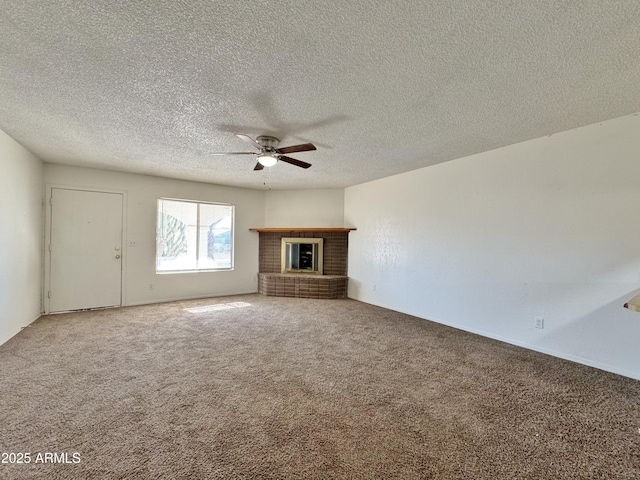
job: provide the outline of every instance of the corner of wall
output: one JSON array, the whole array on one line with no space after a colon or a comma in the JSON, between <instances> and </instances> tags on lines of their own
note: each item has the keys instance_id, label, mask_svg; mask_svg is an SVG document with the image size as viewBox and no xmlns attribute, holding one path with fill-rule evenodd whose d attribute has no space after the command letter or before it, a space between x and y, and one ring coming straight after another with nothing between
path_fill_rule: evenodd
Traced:
<instances>
[{"instance_id":1,"label":"corner of wall","mask_svg":"<svg viewBox=\"0 0 640 480\"><path fill-rule=\"evenodd\" d=\"M39 317L42 311L44 202L43 183L44 170L43 162L4 132L0 131L0 155L3 159L3 171L0 177L0 221L4 225L0 235L0 315L0 343L5 342Z\"/></svg>"}]
</instances>

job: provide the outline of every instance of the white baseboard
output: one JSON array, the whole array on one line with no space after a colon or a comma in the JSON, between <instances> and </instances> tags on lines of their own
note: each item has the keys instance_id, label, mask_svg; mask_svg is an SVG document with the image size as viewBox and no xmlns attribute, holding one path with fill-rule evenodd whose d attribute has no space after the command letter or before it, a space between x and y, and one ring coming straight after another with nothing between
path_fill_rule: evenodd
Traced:
<instances>
[{"instance_id":1,"label":"white baseboard","mask_svg":"<svg viewBox=\"0 0 640 480\"><path fill-rule=\"evenodd\" d=\"M348 297L354 300L395 311L433 322L478 335L545 354L601 370L616 374L638 380L640 380L640 373L619 368L615 366L594 361L562 352L498 335L478 329L470 328L466 326L432 317L427 318L420 314L414 312L401 310L389 307L384 305L371 302L365 302L356 298Z\"/></svg>"},{"instance_id":2,"label":"white baseboard","mask_svg":"<svg viewBox=\"0 0 640 480\"><path fill-rule=\"evenodd\" d=\"M252 294L257 294L259 290L255 289L250 291L230 292L225 292L206 295L201 295L181 297L175 297L159 299L148 300L136 302L128 302L125 306L150 305L148 304L164 303L177 301L192 300L221 297L230 296Z\"/></svg>"},{"instance_id":3,"label":"white baseboard","mask_svg":"<svg viewBox=\"0 0 640 480\"><path fill-rule=\"evenodd\" d=\"M37 317L20 327L15 328L7 332L0 332L0 346L4 344L23 330L23 329L28 327L42 316L41 312Z\"/></svg>"}]
</instances>

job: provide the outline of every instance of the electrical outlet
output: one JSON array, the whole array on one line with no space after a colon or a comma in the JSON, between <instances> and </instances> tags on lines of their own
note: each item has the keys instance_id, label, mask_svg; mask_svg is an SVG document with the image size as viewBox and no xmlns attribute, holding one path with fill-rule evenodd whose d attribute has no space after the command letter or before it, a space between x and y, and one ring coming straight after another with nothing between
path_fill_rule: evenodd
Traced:
<instances>
[{"instance_id":1,"label":"electrical outlet","mask_svg":"<svg viewBox=\"0 0 640 480\"><path fill-rule=\"evenodd\" d=\"M373 291L376 291L376 284L373 284Z\"/></svg>"},{"instance_id":2,"label":"electrical outlet","mask_svg":"<svg viewBox=\"0 0 640 480\"><path fill-rule=\"evenodd\" d=\"M544 319L541 317L535 317L535 322L534 324L535 328L542 329L544 329Z\"/></svg>"},{"instance_id":3,"label":"electrical outlet","mask_svg":"<svg viewBox=\"0 0 640 480\"><path fill-rule=\"evenodd\" d=\"M135 240L131 240L128 242L128 246L131 247L137 247L137 241Z\"/></svg>"},{"instance_id":4,"label":"electrical outlet","mask_svg":"<svg viewBox=\"0 0 640 480\"><path fill-rule=\"evenodd\" d=\"M153 285L151 282L149 285L149 290L153 290Z\"/></svg>"}]
</instances>

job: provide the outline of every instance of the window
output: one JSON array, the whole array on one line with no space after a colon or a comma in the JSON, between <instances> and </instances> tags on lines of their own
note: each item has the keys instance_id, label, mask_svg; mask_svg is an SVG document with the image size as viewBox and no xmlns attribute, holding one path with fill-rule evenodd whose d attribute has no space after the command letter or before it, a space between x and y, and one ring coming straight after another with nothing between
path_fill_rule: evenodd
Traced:
<instances>
[{"instance_id":1,"label":"window","mask_svg":"<svg viewBox=\"0 0 640 480\"><path fill-rule=\"evenodd\" d=\"M157 237L156 272L177 272L211 270L233 270L233 240L234 206L230 205L160 198L158 202Z\"/></svg>"}]
</instances>

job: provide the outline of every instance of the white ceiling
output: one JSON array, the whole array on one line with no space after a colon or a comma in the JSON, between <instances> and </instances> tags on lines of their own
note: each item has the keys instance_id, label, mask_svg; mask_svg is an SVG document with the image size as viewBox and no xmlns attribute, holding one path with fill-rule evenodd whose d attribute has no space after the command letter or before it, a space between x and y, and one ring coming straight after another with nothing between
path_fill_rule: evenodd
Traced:
<instances>
[{"instance_id":1,"label":"white ceiling","mask_svg":"<svg viewBox=\"0 0 640 480\"><path fill-rule=\"evenodd\" d=\"M631 113L640 111L640 5L637 0L509 1L481 0L408 0L402 1L328 0L313 2L279 0L259 1L167 0L140 1L4 0L0 17L0 128L47 162L127 171L253 188L323 188L348 186ZM250 156L212 156L208 153L252 150L232 132L276 135L283 146L312 141L319 150L290 155L314 165L306 170L282 163L260 172L252 171L256 160Z\"/></svg>"}]
</instances>

